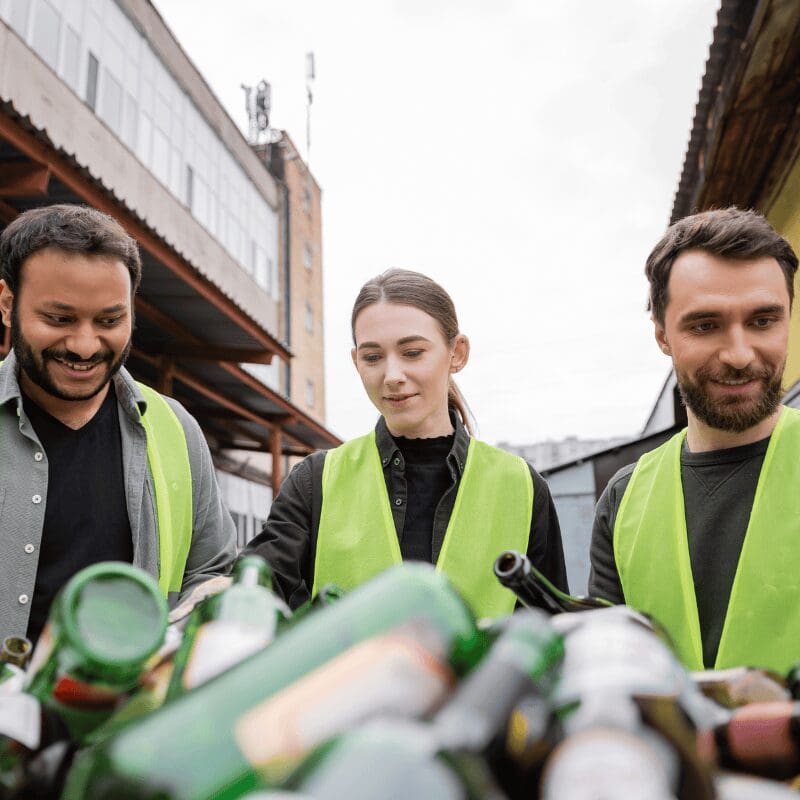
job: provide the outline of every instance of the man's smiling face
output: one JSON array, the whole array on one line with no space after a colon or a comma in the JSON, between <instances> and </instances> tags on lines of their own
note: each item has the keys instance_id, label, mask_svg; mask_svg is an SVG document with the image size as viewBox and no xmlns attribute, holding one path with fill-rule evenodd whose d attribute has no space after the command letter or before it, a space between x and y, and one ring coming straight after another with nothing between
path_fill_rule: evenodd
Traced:
<instances>
[{"instance_id":1,"label":"man's smiling face","mask_svg":"<svg viewBox=\"0 0 800 800\"><path fill-rule=\"evenodd\" d=\"M122 261L109 256L89 256L46 247L24 261L16 294L3 282L0 303L4 323L12 327L12 344L20 365L22 386L41 402L49 396L62 401L87 401L105 390L112 377L123 364L130 350L132 331L132 304L130 275Z\"/></svg>"},{"instance_id":2,"label":"man's smiling face","mask_svg":"<svg viewBox=\"0 0 800 800\"><path fill-rule=\"evenodd\" d=\"M662 350L671 356L681 393L690 415L709 428L736 433L750 430L771 416L778 407L782 392L781 385L788 344L790 300L783 272L775 258L763 257L743 260L723 258L700 250L687 250L677 257L671 269L663 324L656 321L656 338Z\"/></svg>"}]
</instances>

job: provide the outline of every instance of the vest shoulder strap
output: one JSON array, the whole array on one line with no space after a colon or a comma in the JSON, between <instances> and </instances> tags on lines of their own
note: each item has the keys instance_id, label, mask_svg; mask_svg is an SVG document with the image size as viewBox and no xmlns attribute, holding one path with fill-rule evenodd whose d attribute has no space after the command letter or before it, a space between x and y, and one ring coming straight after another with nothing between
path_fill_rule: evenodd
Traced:
<instances>
[{"instance_id":1,"label":"vest shoulder strap","mask_svg":"<svg viewBox=\"0 0 800 800\"><path fill-rule=\"evenodd\" d=\"M147 402L147 409L140 419L147 435L147 457L154 486L159 540L159 587L163 594L180 591L191 542L193 529L192 484L191 469L185 432L179 419L165 399L151 387L136 382Z\"/></svg>"}]
</instances>

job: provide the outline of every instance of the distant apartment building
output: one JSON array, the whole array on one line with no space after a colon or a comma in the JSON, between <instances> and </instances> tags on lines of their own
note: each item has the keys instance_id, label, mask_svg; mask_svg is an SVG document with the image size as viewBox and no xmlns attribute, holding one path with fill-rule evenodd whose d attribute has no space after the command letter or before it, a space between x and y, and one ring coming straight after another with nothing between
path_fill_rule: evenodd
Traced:
<instances>
[{"instance_id":1,"label":"distant apartment building","mask_svg":"<svg viewBox=\"0 0 800 800\"><path fill-rule=\"evenodd\" d=\"M559 440L547 440L525 445L514 445L504 442L497 443L499 447L520 456L530 463L540 472L551 469L557 465L578 460L593 453L610 448L626 440L622 438L582 439L572 435Z\"/></svg>"},{"instance_id":2,"label":"distant apartment building","mask_svg":"<svg viewBox=\"0 0 800 800\"><path fill-rule=\"evenodd\" d=\"M241 544L256 533L283 476L284 458L336 445L339 440L324 427L324 376L322 362L322 299L319 189L300 158L284 157L284 179L276 179L227 114L149 0L0 0L0 228L28 208L60 201L93 205L117 218L140 244L144 277L136 303L137 323L129 367L134 376L179 399L199 421L211 447L225 497L236 519ZM308 250L309 267L305 267L305 248L285 250L285 230ZM0 358L10 345L10 332L0 327Z\"/></svg>"}]
</instances>

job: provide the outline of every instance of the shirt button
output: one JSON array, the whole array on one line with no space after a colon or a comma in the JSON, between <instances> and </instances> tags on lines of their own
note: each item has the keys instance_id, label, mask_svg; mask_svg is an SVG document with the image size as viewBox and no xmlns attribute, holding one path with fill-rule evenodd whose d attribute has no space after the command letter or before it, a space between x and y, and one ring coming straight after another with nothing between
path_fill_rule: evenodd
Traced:
<instances>
[{"instance_id":1,"label":"shirt button","mask_svg":"<svg viewBox=\"0 0 800 800\"><path fill-rule=\"evenodd\" d=\"M32 496L32 502L35 504L40 504L42 499L40 495L36 494Z\"/></svg>"},{"instance_id":2,"label":"shirt button","mask_svg":"<svg viewBox=\"0 0 800 800\"><path fill-rule=\"evenodd\" d=\"M37 451L34 455L34 460L38 462L41 462L43 458L43 454L41 451Z\"/></svg>"},{"instance_id":3,"label":"shirt button","mask_svg":"<svg viewBox=\"0 0 800 800\"><path fill-rule=\"evenodd\" d=\"M23 605L27 604L29 599L28 595L24 594L21 594L18 599L19 603Z\"/></svg>"},{"instance_id":4,"label":"shirt button","mask_svg":"<svg viewBox=\"0 0 800 800\"><path fill-rule=\"evenodd\" d=\"M398 506L402 505L402 498L399 498L399 497L395 499L395 505Z\"/></svg>"},{"instance_id":5,"label":"shirt button","mask_svg":"<svg viewBox=\"0 0 800 800\"><path fill-rule=\"evenodd\" d=\"M24 549L25 553L30 554L34 552L35 548L33 544L29 543L24 546Z\"/></svg>"}]
</instances>

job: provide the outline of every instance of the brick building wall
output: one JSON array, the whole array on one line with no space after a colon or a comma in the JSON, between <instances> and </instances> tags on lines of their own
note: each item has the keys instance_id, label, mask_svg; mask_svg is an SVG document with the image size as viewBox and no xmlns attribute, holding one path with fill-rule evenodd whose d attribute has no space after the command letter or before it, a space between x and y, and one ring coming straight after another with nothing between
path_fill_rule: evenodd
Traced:
<instances>
[{"instance_id":1,"label":"brick building wall","mask_svg":"<svg viewBox=\"0 0 800 800\"><path fill-rule=\"evenodd\" d=\"M290 312L291 323L290 346L292 352L290 397L294 403L321 422L325 421L325 405L322 228L321 223L321 190L288 135L283 131L281 154L284 181L288 190L289 226ZM281 248L287 247L283 234ZM282 285L281 297L287 296Z\"/></svg>"}]
</instances>

